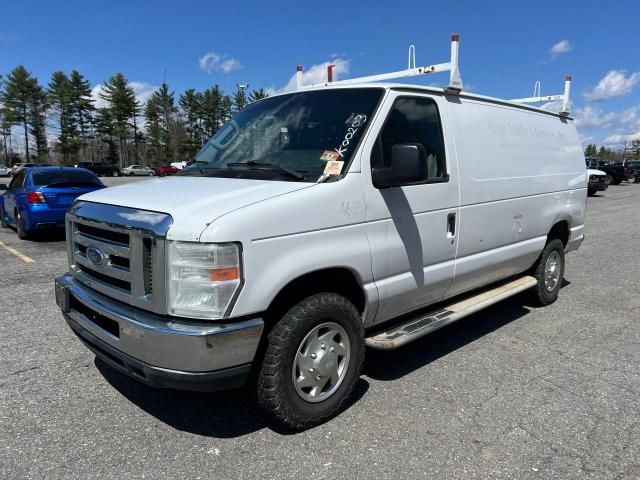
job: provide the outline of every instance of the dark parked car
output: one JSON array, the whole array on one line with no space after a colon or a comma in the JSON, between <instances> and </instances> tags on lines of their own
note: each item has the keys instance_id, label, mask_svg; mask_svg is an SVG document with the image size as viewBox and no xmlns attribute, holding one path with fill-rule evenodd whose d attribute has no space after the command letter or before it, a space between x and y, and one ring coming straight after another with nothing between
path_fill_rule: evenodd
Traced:
<instances>
[{"instance_id":1,"label":"dark parked car","mask_svg":"<svg viewBox=\"0 0 640 480\"><path fill-rule=\"evenodd\" d=\"M77 166L88 170L99 176L111 176L116 177L121 175L120 170L116 164L112 164L99 162L80 162Z\"/></svg>"},{"instance_id":2,"label":"dark parked car","mask_svg":"<svg viewBox=\"0 0 640 480\"><path fill-rule=\"evenodd\" d=\"M0 197L0 225L4 228L11 226L15 227L20 238L25 239L32 233L46 227L57 227L64 228L66 211L76 198L83 194L107 187L93 173L87 170L70 167L42 167L40 168L25 168L16 173L8 186L0 183L0 189L3 193Z\"/></svg>"},{"instance_id":3,"label":"dark parked car","mask_svg":"<svg viewBox=\"0 0 640 480\"><path fill-rule=\"evenodd\" d=\"M620 164L608 164L605 162L592 158L587 158L586 163L587 167L597 169L603 171L607 176L607 180L608 184L617 185L626 180L631 171L628 166Z\"/></svg>"},{"instance_id":4,"label":"dark parked car","mask_svg":"<svg viewBox=\"0 0 640 480\"><path fill-rule=\"evenodd\" d=\"M173 175L177 174L180 170L178 168L171 166L159 166L161 167L156 167L154 170L156 176L160 176Z\"/></svg>"}]
</instances>

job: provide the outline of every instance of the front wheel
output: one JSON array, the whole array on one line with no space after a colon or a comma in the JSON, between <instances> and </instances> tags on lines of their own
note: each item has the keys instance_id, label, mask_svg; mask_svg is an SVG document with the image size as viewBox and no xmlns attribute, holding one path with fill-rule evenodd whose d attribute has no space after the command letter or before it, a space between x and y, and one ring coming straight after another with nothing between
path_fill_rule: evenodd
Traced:
<instances>
[{"instance_id":1,"label":"front wheel","mask_svg":"<svg viewBox=\"0 0 640 480\"><path fill-rule=\"evenodd\" d=\"M112 172L112 176L114 177L118 177L119 176L119 172L116 170Z\"/></svg>"},{"instance_id":2,"label":"front wheel","mask_svg":"<svg viewBox=\"0 0 640 480\"><path fill-rule=\"evenodd\" d=\"M0 227L3 228L8 228L9 226L7 222L6 221L6 214L3 205L0 205Z\"/></svg>"},{"instance_id":3,"label":"front wheel","mask_svg":"<svg viewBox=\"0 0 640 480\"><path fill-rule=\"evenodd\" d=\"M257 396L259 405L291 429L299 430L317 425L331 418L338 413L352 392L359 378L365 353L364 330L359 312L349 300L335 293L320 293L307 298L290 309L273 328L267 338L267 349L258 375Z\"/></svg>"},{"instance_id":4,"label":"front wheel","mask_svg":"<svg viewBox=\"0 0 640 480\"><path fill-rule=\"evenodd\" d=\"M533 268L533 275L536 279L537 283L531 290L530 296L532 303L536 306L546 306L556 301L558 294L563 282L564 276L565 259L563 242L558 239L554 239L548 242L538 260Z\"/></svg>"}]
</instances>

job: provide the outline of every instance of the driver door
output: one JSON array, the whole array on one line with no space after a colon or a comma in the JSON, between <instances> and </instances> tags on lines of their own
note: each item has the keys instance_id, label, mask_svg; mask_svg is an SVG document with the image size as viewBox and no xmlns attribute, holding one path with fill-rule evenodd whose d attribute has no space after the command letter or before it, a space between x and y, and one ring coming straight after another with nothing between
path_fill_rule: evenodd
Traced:
<instances>
[{"instance_id":1,"label":"driver door","mask_svg":"<svg viewBox=\"0 0 640 480\"><path fill-rule=\"evenodd\" d=\"M376 139L368 139L363 154L363 172L367 153L370 160L369 175L372 167L390 167L392 147L397 144L415 144L421 149L421 160L427 164L422 180L387 188L376 188L370 178L365 190L367 229L372 255L372 271L379 297L379 305L373 323L379 323L442 300L453 281L458 236L459 198L457 163L449 131L446 127L446 105L443 97L391 91L386 104L387 113Z\"/></svg>"}]
</instances>

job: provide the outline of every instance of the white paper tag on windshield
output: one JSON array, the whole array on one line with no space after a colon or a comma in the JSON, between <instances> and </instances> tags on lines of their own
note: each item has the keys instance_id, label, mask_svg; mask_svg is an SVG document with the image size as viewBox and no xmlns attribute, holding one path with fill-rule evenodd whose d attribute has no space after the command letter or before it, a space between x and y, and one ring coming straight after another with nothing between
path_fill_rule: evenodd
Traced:
<instances>
[{"instance_id":1,"label":"white paper tag on windshield","mask_svg":"<svg viewBox=\"0 0 640 480\"><path fill-rule=\"evenodd\" d=\"M339 175L341 174L344 163L343 161L328 161L326 165L324 170L324 174L329 175Z\"/></svg>"}]
</instances>

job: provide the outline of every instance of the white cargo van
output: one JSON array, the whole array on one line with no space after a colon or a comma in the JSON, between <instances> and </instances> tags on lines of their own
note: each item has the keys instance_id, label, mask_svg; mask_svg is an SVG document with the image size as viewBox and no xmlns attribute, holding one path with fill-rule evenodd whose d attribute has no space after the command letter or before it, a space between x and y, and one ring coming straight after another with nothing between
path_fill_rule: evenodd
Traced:
<instances>
[{"instance_id":1,"label":"white cargo van","mask_svg":"<svg viewBox=\"0 0 640 480\"><path fill-rule=\"evenodd\" d=\"M101 190L79 198L67 215L69 272L56 280L56 298L70 327L97 356L115 368L151 386L203 390L253 385L260 405L290 427L303 428L322 422L339 411L358 381L366 347L393 349L502 299L526 290L537 306L555 302L562 285L566 253L578 248L583 240L587 188L583 154L572 118L512 102L461 92L457 85L444 89L399 84L337 83L267 98L244 108L203 147L194 166L176 176Z\"/></svg>"}]
</instances>

